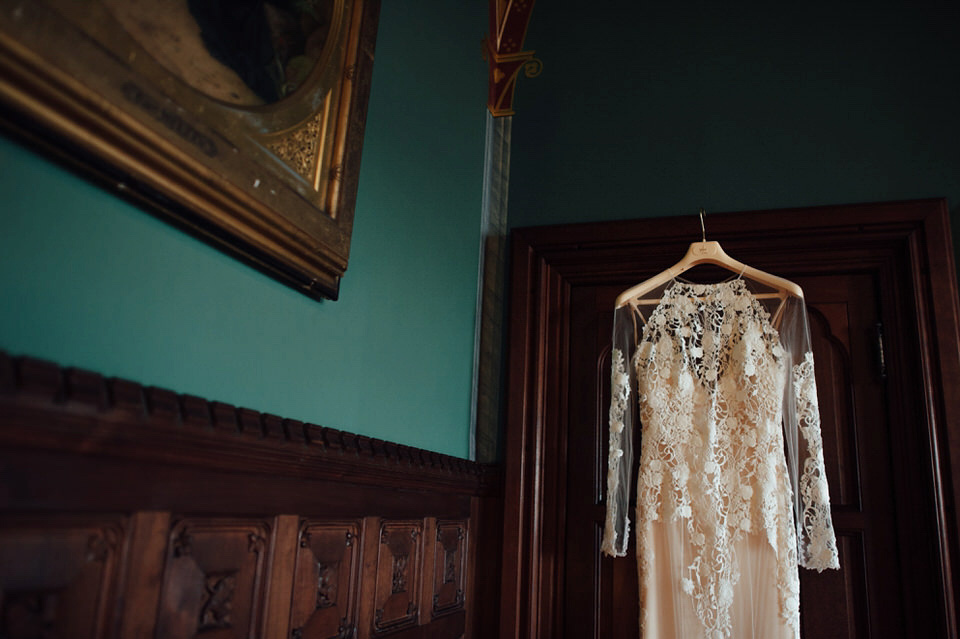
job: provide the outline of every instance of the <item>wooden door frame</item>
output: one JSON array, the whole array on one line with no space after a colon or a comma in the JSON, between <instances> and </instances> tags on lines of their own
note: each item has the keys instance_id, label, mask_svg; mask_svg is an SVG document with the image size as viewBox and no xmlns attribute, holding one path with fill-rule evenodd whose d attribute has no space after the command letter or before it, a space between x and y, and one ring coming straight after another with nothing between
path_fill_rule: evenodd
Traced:
<instances>
[{"instance_id":1,"label":"wooden door frame","mask_svg":"<svg viewBox=\"0 0 960 639\"><path fill-rule=\"evenodd\" d=\"M676 261L700 234L699 218L692 216L515 229L512 235L512 268L505 446L504 520L500 639L562 637L566 459L566 399L571 287L641 281ZM960 466L960 309L947 205L944 198L903 202L833 206L707 215L707 239L721 241L728 253L744 262L788 277L866 267L887 269L895 288L892 299L913 300L913 307L899 309L904 338L916 352L904 353L902 359L919 373L914 383L922 384L921 420L928 473L919 479L932 491L936 512L945 622L949 637L957 637L958 532L960 516L954 502L960 493L960 474L950 470ZM883 264L875 263L878 252L888 256Z\"/></svg>"}]
</instances>

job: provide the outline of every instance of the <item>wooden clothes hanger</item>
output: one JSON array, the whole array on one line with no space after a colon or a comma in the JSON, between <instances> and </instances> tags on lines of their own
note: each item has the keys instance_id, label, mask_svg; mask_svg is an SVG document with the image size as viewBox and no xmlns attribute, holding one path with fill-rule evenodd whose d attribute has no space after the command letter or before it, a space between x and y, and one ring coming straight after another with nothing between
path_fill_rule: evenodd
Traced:
<instances>
[{"instance_id":1,"label":"wooden clothes hanger","mask_svg":"<svg viewBox=\"0 0 960 639\"><path fill-rule=\"evenodd\" d=\"M656 289L677 276L699 264L715 264L774 289L777 292L754 295L759 299L776 297L782 300L788 295L803 299L802 289L797 284L785 279L746 265L727 255L717 241L706 241L704 219L705 211L701 208L699 212L702 231L702 241L692 243L683 257L678 263L656 275L626 290L617 297L616 308L620 308L628 304L634 305L657 304L660 299L644 298L644 295Z\"/></svg>"}]
</instances>

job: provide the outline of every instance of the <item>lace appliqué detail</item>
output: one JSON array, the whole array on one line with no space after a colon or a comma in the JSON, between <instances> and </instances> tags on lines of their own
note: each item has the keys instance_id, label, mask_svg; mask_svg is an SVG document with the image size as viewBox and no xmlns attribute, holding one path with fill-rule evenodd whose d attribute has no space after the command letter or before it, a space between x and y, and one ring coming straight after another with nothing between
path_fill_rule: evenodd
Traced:
<instances>
[{"instance_id":1,"label":"lace appliqu\u00e9 detail","mask_svg":"<svg viewBox=\"0 0 960 639\"><path fill-rule=\"evenodd\" d=\"M611 404L609 414L609 425L610 429L609 440L607 490L608 507L601 550L612 556L625 557L630 523L629 517L619 512L619 501L616 497L620 488L620 475L623 452L621 446L630 391L629 377L622 352L614 347L612 351L611 382ZM620 516L625 520L623 534L618 536L617 529Z\"/></svg>"},{"instance_id":2,"label":"lace appliqu\u00e9 detail","mask_svg":"<svg viewBox=\"0 0 960 639\"><path fill-rule=\"evenodd\" d=\"M643 425L637 495L638 548L641 574L651 569L654 559L650 543L654 522L681 522L692 549L692 558L679 577L681 590L693 599L696 612L709 638L730 637L734 588L741 578L733 548L747 533L763 534L776 554L781 618L799 630L799 583L791 488L783 451L782 403L786 377L786 356L766 311L739 280L716 285L673 284L647 321L635 360L638 383L639 416ZM641 579L641 602L647 598Z\"/></svg>"},{"instance_id":3,"label":"lace appliqu\u00e9 detail","mask_svg":"<svg viewBox=\"0 0 960 639\"><path fill-rule=\"evenodd\" d=\"M802 566L820 571L831 568L839 568L838 550L831 518L827 480L824 471L823 448L812 353L807 352L802 363L795 365L793 371L793 380L800 434L806 442L807 452L799 482L799 486L803 507L801 521L797 522L799 545L799 561Z\"/></svg>"}]
</instances>

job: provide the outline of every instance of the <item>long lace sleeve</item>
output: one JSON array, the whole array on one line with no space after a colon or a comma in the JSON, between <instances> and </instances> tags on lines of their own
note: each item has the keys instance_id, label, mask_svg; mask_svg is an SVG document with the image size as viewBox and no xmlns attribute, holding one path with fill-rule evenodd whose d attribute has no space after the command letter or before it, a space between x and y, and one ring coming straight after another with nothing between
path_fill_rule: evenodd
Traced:
<instances>
[{"instance_id":1,"label":"long lace sleeve","mask_svg":"<svg viewBox=\"0 0 960 639\"><path fill-rule=\"evenodd\" d=\"M636 390L635 373L631 358L635 349L636 333L632 308L626 306L615 311L611 361L611 399L609 413L609 442L605 526L601 550L611 556L626 556L630 525L629 513L630 483L633 460Z\"/></svg>"},{"instance_id":2,"label":"long lace sleeve","mask_svg":"<svg viewBox=\"0 0 960 639\"><path fill-rule=\"evenodd\" d=\"M780 328L781 341L787 353L788 361L784 408L784 429L788 465L793 486L798 548L798 563L802 566L820 571L829 568L839 568L838 551L831 516L827 479L825 470L822 437L812 351L806 312L802 299L791 298L786 301Z\"/></svg>"}]
</instances>

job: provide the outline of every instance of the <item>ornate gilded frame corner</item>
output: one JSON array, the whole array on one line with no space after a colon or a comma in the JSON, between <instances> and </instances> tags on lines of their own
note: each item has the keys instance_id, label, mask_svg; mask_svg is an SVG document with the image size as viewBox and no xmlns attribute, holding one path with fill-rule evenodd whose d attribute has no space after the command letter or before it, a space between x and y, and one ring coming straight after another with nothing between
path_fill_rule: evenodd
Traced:
<instances>
[{"instance_id":1,"label":"ornate gilded frame corner","mask_svg":"<svg viewBox=\"0 0 960 639\"><path fill-rule=\"evenodd\" d=\"M0 119L8 131L25 138L140 201L158 214L310 297L337 299L340 280L347 268L379 11L379 0L322 0L328 13L321 51L298 86L283 97L265 104L240 104L200 89L156 58L154 50L130 32L115 8L133 0L36 0L32 2L0 0Z\"/></svg>"}]
</instances>

